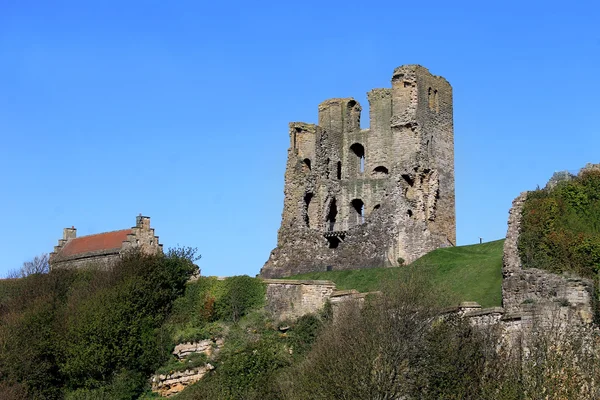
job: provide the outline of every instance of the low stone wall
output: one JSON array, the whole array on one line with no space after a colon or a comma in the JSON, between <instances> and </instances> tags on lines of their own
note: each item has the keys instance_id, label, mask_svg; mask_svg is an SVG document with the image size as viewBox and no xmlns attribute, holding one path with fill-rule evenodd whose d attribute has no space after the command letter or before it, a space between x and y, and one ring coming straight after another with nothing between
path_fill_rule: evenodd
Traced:
<instances>
[{"instance_id":1,"label":"low stone wall","mask_svg":"<svg viewBox=\"0 0 600 400\"><path fill-rule=\"evenodd\" d=\"M266 302L265 309L277 320L297 319L303 315L321 311L335 290L336 286L334 282L322 280L297 280L275 279L264 279L263 281L266 285Z\"/></svg>"}]
</instances>

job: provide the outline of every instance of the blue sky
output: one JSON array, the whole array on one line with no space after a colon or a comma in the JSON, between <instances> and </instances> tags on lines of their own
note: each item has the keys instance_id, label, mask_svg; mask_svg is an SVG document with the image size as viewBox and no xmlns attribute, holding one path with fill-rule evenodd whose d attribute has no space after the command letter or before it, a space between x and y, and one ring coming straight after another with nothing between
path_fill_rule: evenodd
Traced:
<instances>
[{"instance_id":1,"label":"blue sky","mask_svg":"<svg viewBox=\"0 0 600 400\"><path fill-rule=\"evenodd\" d=\"M179 245L198 247L203 275L257 274L275 245L283 204L283 179L288 143L288 121L317 122L317 104L330 97L355 97L363 106L363 124L368 124L367 90L389 86L393 69L403 64L420 64L449 80L454 90L455 158L458 244L503 238L511 200L522 191L544 184L555 170L578 169L588 162L600 162L600 127L600 4L592 1L413 2L341 1L262 2L134 1L26 1L0 0L0 275L41 253L51 251L66 226L76 225L79 235L131 227L138 213L149 215L164 247Z\"/></svg>"}]
</instances>

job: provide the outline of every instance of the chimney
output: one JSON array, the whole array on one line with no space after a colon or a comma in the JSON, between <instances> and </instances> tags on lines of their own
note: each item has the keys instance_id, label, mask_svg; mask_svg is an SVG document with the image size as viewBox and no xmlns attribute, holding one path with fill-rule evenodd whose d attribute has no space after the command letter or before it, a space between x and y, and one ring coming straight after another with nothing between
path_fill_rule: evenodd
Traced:
<instances>
[{"instance_id":1,"label":"chimney","mask_svg":"<svg viewBox=\"0 0 600 400\"><path fill-rule=\"evenodd\" d=\"M150 228L150 217L144 216L143 217L141 213L136 217L136 227L139 228L149 230Z\"/></svg>"},{"instance_id":2,"label":"chimney","mask_svg":"<svg viewBox=\"0 0 600 400\"><path fill-rule=\"evenodd\" d=\"M63 240L67 240L76 238L76 229L73 225L71 228L64 228L63 233Z\"/></svg>"}]
</instances>

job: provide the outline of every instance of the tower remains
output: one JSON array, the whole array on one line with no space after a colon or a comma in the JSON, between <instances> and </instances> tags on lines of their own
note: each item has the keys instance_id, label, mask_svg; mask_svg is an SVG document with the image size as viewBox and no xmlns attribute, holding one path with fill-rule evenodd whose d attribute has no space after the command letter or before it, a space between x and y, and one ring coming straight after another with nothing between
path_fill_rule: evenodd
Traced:
<instances>
[{"instance_id":1,"label":"tower remains","mask_svg":"<svg viewBox=\"0 0 600 400\"><path fill-rule=\"evenodd\" d=\"M352 98L337 98L324 101L318 108L318 125L294 121L289 124L290 145L285 175L284 204L277 244L261 271L261 276L269 278L284 277L306 272L391 266L407 263L436 248L456 245L455 214L454 156L452 87L444 78L430 74L427 69L419 65L405 65L394 70L391 89L373 89L368 94L370 109L370 129L360 128L361 105Z\"/></svg>"}]
</instances>

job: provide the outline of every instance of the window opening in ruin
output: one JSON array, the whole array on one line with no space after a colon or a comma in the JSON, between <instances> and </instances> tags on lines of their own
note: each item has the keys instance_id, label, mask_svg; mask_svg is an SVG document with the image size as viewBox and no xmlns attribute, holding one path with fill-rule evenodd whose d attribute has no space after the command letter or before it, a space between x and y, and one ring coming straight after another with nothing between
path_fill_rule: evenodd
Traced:
<instances>
[{"instance_id":1,"label":"window opening in ruin","mask_svg":"<svg viewBox=\"0 0 600 400\"><path fill-rule=\"evenodd\" d=\"M380 204L376 204L378 205L375 205L373 209L374 211L379 209L380 208Z\"/></svg>"},{"instance_id":2,"label":"window opening in ruin","mask_svg":"<svg viewBox=\"0 0 600 400\"><path fill-rule=\"evenodd\" d=\"M406 182L408 185L412 187L414 184L414 182L412 178L407 174L403 174L402 177Z\"/></svg>"},{"instance_id":3,"label":"window opening in ruin","mask_svg":"<svg viewBox=\"0 0 600 400\"><path fill-rule=\"evenodd\" d=\"M308 167L308 170L311 170L311 160L308 158L306 158L303 160L304 164Z\"/></svg>"},{"instance_id":4,"label":"window opening in ruin","mask_svg":"<svg viewBox=\"0 0 600 400\"><path fill-rule=\"evenodd\" d=\"M377 167L373 169L372 175L377 176L389 175L388 174L389 172L387 168L383 166L377 166Z\"/></svg>"},{"instance_id":5,"label":"window opening in ruin","mask_svg":"<svg viewBox=\"0 0 600 400\"><path fill-rule=\"evenodd\" d=\"M336 237L337 236L333 236L331 237L327 237L328 245L329 248L334 248L332 249L338 248L338 247L341 242L340 238Z\"/></svg>"},{"instance_id":6,"label":"window opening in ruin","mask_svg":"<svg viewBox=\"0 0 600 400\"><path fill-rule=\"evenodd\" d=\"M304 216L305 226L310 227L309 207L311 201L313 197L313 193L306 193L304 197L304 201L305 205L304 210L305 211Z\"/></svg>"},{"instance_id":7,"label":"window opening in ruin","mask_svg":"<svg viewBox=\"0 0 600 400\"><path fill-rule=\"evenodd\" d=\"M364 223L364 202L360 199L355 199L351 201L352 208L353 207L356 212L356 224L360 224Z\"/></svg>"},{"instance_id":8,"label":"window opening in ruin","mask_svg":"<svg viewBox=\"0 0 600 400\"><path fill-rule=\"evenodd\" d=\"M412 210L408 209L410 210L407 210L407 215L410 217L412 217L413 213Z\"/></svg>"},{"instance_id":9,"label":"window opening in ruin","mask_svg":"<svg viewBox=\"0 0 600 400\"><path fill-rule=\"evenodd\" d=\"M326 267L326 271L331 271L333 270L333 266L329 265Z\"/></svg>"},{"instance_id":10,"label":"window opening in ruin","mask_svg":"<svg viewBox=\"0 0 600 400\"><path fill-rule=\"evenodd\" d=\"M326 179L330 179L330 158L327 158L326 163Z\"/></svg>"},{"instance_id":11,"label":"window opening in ruin","mask_svg":"<svg viewBox=\"0 0 600 400\"><path fill-rule=\"evenodd\" d=\"M342 172L342 165L341 161L338 161L337 164L337 179L340 180L341 180Z\"/></svg>"},{"instance_id":12,"label":"window opening in ruin","mask_svg":"<svg viewBox=\"0 0 600 400\"><path fill-rule=\"evenodd\" d=\"M430 86L428 89L428 105L430 110L433 110L434 108L434 95L433 90Z\"/></svg>"},{"instance_id":13,"label":"window opening in ruin","mask_svg":"<svg viewBox=\"0 0 600 400\"><path fill-rule=\"evenodd\" d=\"M359 169L360 173L364 173L365 159L365 153L364 146L358 143L354 143L350 148L353 152L359 159Z\"/></svg>"},{"instance_id":14,"label":"window opening in ruin","mask_svg":"<svg viewBox=\"0 0 600 400\"><path fill-rule=\"evenodd\" d=\"M335 230L335 226L337 214L338 213L335 196L330 202L329 205L329 210L327 214L327 220L326 218L327 226L327 227L329 231L333 231Z\"/></svg>"}]
</instances>

